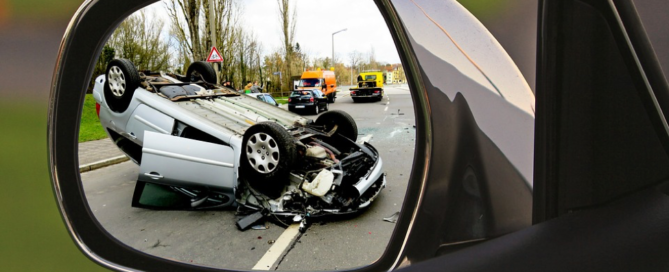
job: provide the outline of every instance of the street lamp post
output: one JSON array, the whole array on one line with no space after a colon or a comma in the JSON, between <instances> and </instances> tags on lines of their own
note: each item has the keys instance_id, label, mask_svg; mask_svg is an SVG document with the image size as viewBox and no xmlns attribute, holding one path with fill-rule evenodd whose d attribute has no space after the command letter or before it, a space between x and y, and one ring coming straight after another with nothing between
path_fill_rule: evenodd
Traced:
<instances>
[{"instance_id":1,"label":"street lamp post","mask_svg":"<svg viewBox=\"0 0 669 272\"><path fill-rule=\"evenodd\" d=\"M334 36L336 34L347 30L347 28L343 29L337 31L333 33L332 34L332 62L334 68L334 66Z\"/></svg>"}]
</instances>

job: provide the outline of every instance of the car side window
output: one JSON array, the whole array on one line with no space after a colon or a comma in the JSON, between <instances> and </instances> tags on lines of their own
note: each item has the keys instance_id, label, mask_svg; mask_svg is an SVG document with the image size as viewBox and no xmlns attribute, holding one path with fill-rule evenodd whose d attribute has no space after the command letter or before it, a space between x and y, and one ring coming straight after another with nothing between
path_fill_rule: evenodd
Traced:
<instances>
[{"instance_id":1,"label":"car side window","mask_svg":"<svg viewBox=\"0 0 669 272\"><path fill-rule=\"evenodd\" d=\"M266 101L265 100L263 95L259 95L255 97L257 98L257 99L262 101Z\"/></svg>"},{"instance_id":2,"label":"car side window","mask_svg":"<svg viewBox=\"0 0 669 272\"><path fill-rule=\"evenodd\" d=\"M265 96L265 101L271 104L278 105L278 103L272 98L274 97L269 96Z\"/></svg>"}]
</instances>

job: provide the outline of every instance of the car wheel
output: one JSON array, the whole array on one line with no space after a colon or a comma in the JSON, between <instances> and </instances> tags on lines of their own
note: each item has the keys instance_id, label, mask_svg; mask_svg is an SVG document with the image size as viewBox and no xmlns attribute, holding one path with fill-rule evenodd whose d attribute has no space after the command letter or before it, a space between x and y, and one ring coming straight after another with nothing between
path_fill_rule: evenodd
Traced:
<instances>
[{"instance_id":1,"label":"car wheel","mask_svg":"<svg viewBox=\"0 0 669 272\"><path fill-rule=\"evenodd\" d=\"M194 82L202 79L206 82L216 84L216 73L211 64L207 62L201 61L194 62L188 67L186 75L187 79L191 82Z\"/></svg>"},{"instance_id":2,"label":"car wheel","mask_svg":"<svg viewBox=\"0 0 669 272\"><path fill-rule=\"evenodd\" d=\"M127 109L136 88L138 88L141 80L138 72L132 62L126 59L113 59L108 65L106 71L106 83L104 86L104 91L105 100L108 106L112 111L121 113Z\"/></svg>"},{"instance_id":3,"label":"car wheel","mask_svg":"<svg viewBox=\"0 0 669 272\"><path fill-rule=\"evenodd\" d=\"M353 141L357 141L358 131L357 126L354 120L348 113L338 110L332 110L334 111L329 111L322 114L318 117L315 123L318 125L324 126L324 130L328 132L333 129L336 124L337 128L336 132L343 136Z\"/></svg>"},{"instance_id":4,"label":"car wheel","mask_svg":"<svg viewBox=\"0 0 669 272\"><path fill-rule=\"evenodd\" d=\"M323 111L329 111L329 103L326 103L324 107Z\"/></svg>"},{"instance_id":5,"label":"car wheel","mask_svg":"<svg viewBox=\"0 0 669 272\"><path fill-rule=\"evenodd\" d=\"M353 102L356 103L358 102L358 99L356 98L352 98Z\"/></svg>"},{"instance_id":6,"label":"car wheel","mask_svg":"<svg viewBox=\"0 0 669 272\"><path fill-rule=\"evenodd\" d=\"M267 194L278 194L289 181L289 176L290 170L294 163L296 155L296 145L292 136L279 124L272 122L260 122L248 128L244 134L242 142L242 149L240 163L240 173L244 179L246 179L252 187Z\"/></svg>"},{"instance_id":7,"label":"car wheel","mask_svg":"<svg viewBox=\"0 0 669 272\"><path fill-rule=\"evenodd\" d=\"M319 106L318 105L317 103L314 107L314 114L317 115L319 114L320 110Z\"/></svg>"}]
</instances>

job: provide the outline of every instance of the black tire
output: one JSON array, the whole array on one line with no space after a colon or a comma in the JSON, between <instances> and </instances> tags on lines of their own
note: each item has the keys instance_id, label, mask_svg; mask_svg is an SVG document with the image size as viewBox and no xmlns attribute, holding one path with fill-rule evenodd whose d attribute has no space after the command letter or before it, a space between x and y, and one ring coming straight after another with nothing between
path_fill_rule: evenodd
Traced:
<instances>
[{"instance_id":1,"label":"black tire","mask_svg":"<svg viewBox=\"0 0 669 272\"><path fill-rule=\"evenodd\" d=\"M191 63L187 70L186 77L190 82L194 82L198 81L202 79L206 82L213 84L216 84L216 73L214 69L210 63L202 61L197 61L192 63Z\"/></svg>"},{"instance_id":2,"label":"black tire","mask_svg":"<svg viewBox=\"0 0 669 272\"><path fill-rule=\"evenodd\" d=\"M357 98L352 98L353 102L356 103L360 100Z\"/></svg>"},{"instance_id":3,"label":"black tire","mask_svg":"<svg viewBox=\"0 0 669 272\"><path fill-rule=\"evenodd\" d=\"M126 59L114 59L108 64L105 75L105 82L103 91L107 105L112 111L120 113L124 112L128 107L135 91L140 85L141 80L138 71L132 62Z\"/></svg>"},{"instance_id":4,"label":"black tire","mask_svg":"<svg viewBox=\"0 0 669 272\"><path fill-rule=\"evenodd\" d=\"M319 114L320 110L318 103L316 103L314 107L314 114L317 115Z\"/></svg>"},{"instance_id":5,"label":"black tire","mask_svg":"<svg viewBox=\"0 0 669 272\"><path fill-rule=\"evenodd\" d=\"M332 110L334 111L329 111L322 114L317 118L315 123L318 125L325 126L325 132L328 132L333 129L336 124L338 128L335 132L353 141L357 141L358 131L357 125L352 117L348 113L338 110Z\"/></svg>"},{"instance_id":6,"label":"black tire","mask_svg":"<svg viewBox=\"0 0 669 272\"><path fill-rule=\"evenodd\" d=\"M329 103L326 103L324 107L323 111L329 111Z\"/></svg>"},{"instance_id":7,"label":"black tire","mask_svg":"<svg viewBox=\"0 0 669 272\"><path fill-rule=\"evenodd\" d=\"M241 177L248 181L252 187L268 195L275 195L280 193L284 187L289 181L289 173L295 161L296 155L296 145L293 137L279 124L272 122L260 122L248 128L244 134L242 144L242 149L240 161L240 173Z\"/></svg>"},{"instance_id":8,"label":"black tire","mask_svg":"<svg viewBox=\"0 0 669 272\"><path fill-rule=\"evenodd\" d=\"M331 103L335 103L336 97L336 93L331 93L333 94L328 95L328 102Z\"/></svg>"}]
</instances>

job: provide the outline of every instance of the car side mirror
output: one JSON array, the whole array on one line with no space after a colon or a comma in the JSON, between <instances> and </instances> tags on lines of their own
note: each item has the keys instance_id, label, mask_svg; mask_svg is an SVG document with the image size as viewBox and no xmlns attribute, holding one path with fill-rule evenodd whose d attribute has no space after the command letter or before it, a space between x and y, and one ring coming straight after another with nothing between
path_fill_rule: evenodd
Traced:
<instances>
[{"instance_id":1,"label":"car side mirror","mask_svg":"<svg viewBox=\"0 0 669 272\"><path fill-rule=\"evenodd\" d=\"M376 101L341 96L330 106L300 116L259 102L243 94L197 94L202 89L213 89L212 85L187 86L165 72L140 76L130 68L143 63L123 58L108 65L104 75L93 77L97 62L111 56L122 56L122 50L113 48L115 29L153 28L154 24L140 21L158 15L126 16L154 2L150 0L101 0L85 2L75 15L62 42L52 86L49 117L49 162L56 199L71 236L84 253L101 265L120 270L223 270L316 270L387 271L418 262L521 229L531 223L532 154L534 123L534 96L515 65L489 32L457 1L437 1L351 0L349 4L369 13L358 25L388 31L388 42L376 41L376 45L391 45L397 52L397 61L409 83L408 88L386 87L380 94L393 97L393 104L378 105ZM121 152L124 165L102 169L106 175L86 171L99 168L96 162L82 164L82 145L77 142L84 111L96 112L96 107L83 108L87 98L97 101L97 114L108 143ZM226 47L207 44L187 60L166 61L184 66L189 62L205 67L196 74L210 73L207 63L190 61L218 55L217 60L226 61ZM274 93L284 96L291 85L280 66L284 59L278 54L261 59L280 89ZM195 94L170 99L161 93L167 89L192 89ZM183 7L172 1L156 5L177 12ZM291 216L267 212L281 208L301 211ZM125 78L138 82L131 91L124 88ZM345 216L349 221L326 221L332 214ZM84 91L91 82L97 91L87 97ZM184 209L155 212L162 205ZM113 187L119 195L99 197ZM202 210L204 202L207 208L234 207L230 210ZM341 253L346 262L332 257L331 251ZM285 165L306 167L294 172ZM124 105L113 109L107 100ZM260 190L252 182L263 179ZM329 2L317 2L319 10ZM249 75L262 69L247 69ZM189 67L178 67L174 70L187 71ZM318 262L304 262L312 256ZM275 179L275 172L286 179ZM344 111L334 107L351 107ZM322 142L319 137L332 137Z\"/></svg>"}]
</instances>

